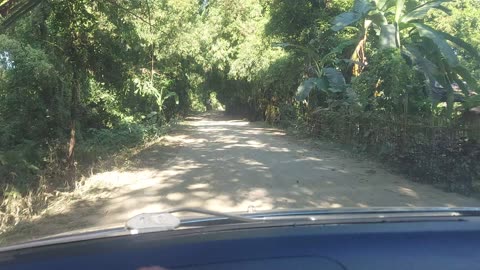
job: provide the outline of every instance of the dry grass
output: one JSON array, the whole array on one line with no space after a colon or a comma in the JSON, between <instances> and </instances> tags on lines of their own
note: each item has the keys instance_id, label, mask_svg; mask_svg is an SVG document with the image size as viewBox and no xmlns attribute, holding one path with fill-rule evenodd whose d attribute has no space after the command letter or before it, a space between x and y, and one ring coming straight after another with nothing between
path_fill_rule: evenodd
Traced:
<instances>
[{"instance_id":1,"label":"dry grass","mask_svg":"<svg viewBox=\"0 0 480 270\"><path fill-rule=\"evenodd\" d=\"M116 188L126 184L114 181L109 181L106 183L104 178L99 178L91 177L95 174L108 171L120 171L129 166L133 157L145 149L156 144L163 143L165 136L160 136L135 147L124 149L110 156L108 160L100 160L86 166L81 170L78 165L74 172L69 172L61 174L64 179L72 179L69 181L59 181L59 179L48 179L48 175L54 174L46 172L40 178L40 183L37 189L26 194L22 195L7 186L4 192L4 197L0 205L0 245L12 243L31 238L35 235L41 235L41 232L32 232L32 226L24 224L30 224L38 222L49 222L47 217L75 210L71 208L76 202L83 201L89 201L93 202L107 199ZM68 222L62 225L62 229L78 229L82 227L81 224L69 224ZM102 187L109 187L108 191Z\"/></svg>"}]
</instances>

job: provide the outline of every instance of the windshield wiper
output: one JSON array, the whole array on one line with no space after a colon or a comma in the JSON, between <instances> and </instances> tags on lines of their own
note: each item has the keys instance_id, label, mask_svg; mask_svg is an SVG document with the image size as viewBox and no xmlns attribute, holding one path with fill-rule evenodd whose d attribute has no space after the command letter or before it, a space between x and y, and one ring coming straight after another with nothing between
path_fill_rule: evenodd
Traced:
<instances>
[{"instance_id":1,"label":"windshield wiper","mask_svg":"<svg viewBox=\"0 0 480 270\"><path fill-rule=\"evenodd\" d=\"M178 228L203 228L212 225L225 225L236 224L255 227L266 226L283 226L317 224L344 224L373 223L420 221L462 221L466 218L473 217L480 217L480 208L464 207L466 208L429 207L407 208L369 208L361 209L357 208L300 210L287 210L259 213L250 212L243 215L227 214L219 212L195 208L174 208L160 213L140 214L128 220L125 226L98 231L67 235L59 235L1 248L0 252L43 246L112 237L124 236L130 234L136 234L148 232L172 231ZM204 214L208 217L197 217L189 219L180 219L171 213L184 212Z\"/></svg>"},{"instance_id":2,"label":"windshield wiper","mask_svg":"<svg viewBox=\"0 0 480 270\"><path fill-rule=\"evenodd\" d=\"M258 222L258 219L250 218L237 215L228 214L220 212L197 208L181 207L183 208L174 208L163 212L155 213L145 213L135 216L127 221L125 227L132 234L173 230L179 227L181 223L180 219L171 213L185 212L204 214L219 218L227 219L234 222L245 223Z\"/></svg>"},{"instance_id":3,"label":"windshield wiper","mask_svg":"<svg viewBox=\"0 0 480 270\"><path fill-rule=\"evenodd\" d=\"M301 222L316 223L316 224L364 222L381 222L414 221L432 219L438 220L442 218L456 218L472 216L480 216L480 208L456 208L434 207L405 208L401 207L391 208L372 208L360 209L356 208L336 209L296 210L287 210L270 213L252 213L244 215L237 215L197 208L190 208L174 208L163 212L140 214L128 220L125 227L132 234L174 230L180 227L199 227L215 225L250 223L290 222L296 223ZM180 219L171 213L183 212L198 213L208 215L207 217L198 217L191 219Z\"/></svg>"}]
</instances>

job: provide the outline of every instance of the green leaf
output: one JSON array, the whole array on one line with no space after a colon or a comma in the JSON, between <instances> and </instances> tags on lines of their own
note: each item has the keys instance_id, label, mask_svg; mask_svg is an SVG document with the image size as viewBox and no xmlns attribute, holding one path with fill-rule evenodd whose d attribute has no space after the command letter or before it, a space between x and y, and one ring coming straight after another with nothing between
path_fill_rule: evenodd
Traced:
<instances>
[{"instance_id":1,"label":"green leaf","mask_svg":"<svg viewBox=\"0 0 480 270\"><path fill-rule=\"evenodd\" d=\"M28 162L26 167L32 171L38 171L41 169L36 166L32 164L28 164Z\"/></svg>"},{"instance_id":2,"label":"green leaf","mask_svg":"<svg viewBox=\"0 0 480 270\"><path fill-rule=\"evenodd\" d=\"M335 17L333 21L333 26L330 28L334 31L339 31L343 29L347 26L359 21L360 20L365 17L367 13L375 7L369 2L365 0L356 0L352 11L343 13Z\"/></svg>"},{"instance_id":3,"label":"green leaf","mask_svg":"<svg viewBox=\"0 0 480 270\"><path fill-rule=\"evenodd\" d=\"M441 99L442 93L438 93L438 89L434 88L435 81L437 81L437 78L440 77L438 67L432 62L426 58L424 56L417 48L412 45L406 45L402 51L403 54L407 56L411 60L413 65L414 65L414 69L422 73L425 77L426 81L425 85L429 93L429 97L434 104L439 102Z\"/></svg>"},{"instance_id":4,"label":"green leaf","mask_svg":"<svg viewBox=\"0 0 480 270\"><path fill-rule=\"evenodd\" d=\"M381 26L380 39L380 48L383 49L393 49L397 47L396 44L396 29L395 25L391 24L386 24L388 25L383 25Z\"/></svg>"},{"instance_id":5,"label":"green leaf","mask_svg":"<svg viewBox=\"0 0 480 270\"><path fill-rule=\"evenodd\" d=\"M323 71L326 77L327 77L329 88L327 89L333 92L342 92L346 89L346 84L345 79L342 73L334 68L324 68Z\"/></svg>"},{"instance_id":6,"label":"green leaf","mask_svg":"<svg viewBox=\"0 0 480 270\"><path fill-rule=\"evenodd\" d=\"M437 66L432 62L426 58L424 56L418 49L411 45L407 45L402 51L406 56L410 58L415 67L415 69L426 74L429 78L429 79L433 80L433 77L439 74L439 71Z\"/></svg>"},{"instance_id":7,"label":"green leaf","mask_svg":"<svg viewBox=\"0 0 480 270\"><path fill-rule=\"evenodd\" d=\"M397 25L399 24L401 16L403 12L405 1L406 0L397 0L396 2L396 6L395 21Z\"/></svg>"},{"instance_id":8,"label":"green leaf","mask_svg":"<svg viewBox=\"0 0 480 270\"><path fill-rule=\"evenodd\" d=\"M376 4L377 9L380 10L385 11L395 5L396 1L397 0L378 0L373 2L377 3Z\"/></svg>"},{"instance_id":9,"label":"green leaf","mask_svg":"<svg viewBox=\"0 0 480 270\"><path fill-rule=\"evenodd\" d=\"M456 37L444 32L438 32L443 38L452 42L459 47L465 50L466 51L478 61L480 61L480 54L478 50L474 47L468 43L459 38Z\"/></svg>"},{"instance_id":10,"label":"green leaf","mask_svg":"<svg viewBox=\"0 0 480 270\"><path fill-rule=\"evenodd\" d=\"M329 88L328 87L328 83L325 79L321 78L309 78L301 83L299 87L297 89L296 100L301 101L305 100L313 89L317 89L323 91L324 91Z\"/></svg>"},{"instance_id":11,"label":"green leaf","mask_svg":"<svg viewBox=\"0 0 480 270\"><path fill-rule=\"evenodd\" d=\"M331 28L334 31L338 31L342 30L347 26L359 21L362 18L361 14L360 14L353 12L347 12L339 15L334 18L333 25Z\"/></svg>"},{"instance_id":12,"label":"green leaf","mask_svg":"<svg viewBox=\"0 0 480 270\"><path fill-rule=\"evenodd\" d=\"M418 6L412 10L402 17L401 22L403 23L407 23L416 20L420 20L424 18L428 13L430 10L434 8L439 9L445 12L449 10L442 6L441 5L446 2L451 2L451 0L438 0L436 1L432 1Z\"/></svg>"},{"instance_id":13,"label":"green leaf","mask_svg":"<svg viewBox=\"0 0 480 270\"><path fill-rule=\"evenodd\" d=\"M430 39L437 47L442 55L450 66L454 67L459 65L459 61L453 49L447 42L441 32L437 31L430 27L424 24L418 23L412 23L416 28L421 36Z\"/></svg>"},{"instance_id":14,"label":"green leaf","mask_svg":"<svg viewBox=\"0 0 480 270\"><path fill-rule=\"evenodd\" d=\"M383 12L376 11L368 16L368 20L369 19L376 25L380 27L383 25L389 24Z\"/></svg>"},{"instance_id":15,"label":"green leaf","mask_svg":"<svg viewBox=\"0 0 480 270\"><path fill-rule=\"evenodd\" d=\"M311 91L315 86L314 82L314 78L309 78L301 83L297 89L296 99L299 101L302 101L306 99L309 95Z\"/></svg>"},{"instance_id":16,"label":"green leaf","mask_svg":"<svg viewBox=\"0 0 480 270\"><path fill-rule=\"evenodd\" d=\"M368 12L374 8L374 7L370 1L366 0L355 0L353 10L354 12L362 14L367 14Z\"/></svg>"},{"instance_id":17,"label":"green leaf","mask_svg":"<svg viewBox=\"0 0 480 270\"><path fill-rule=\"evenodd\" d=\"M478 84L476 79L473 77L471 72L463 66L459 65L459 66L454 67L453 66L452 71L457 74L467 83L469 87L473 89L477 89L478 88Z\"/></svg>"},{"instance_id":18,"label":"green leaf","mask_svg":"<svg viewBox=\"0 0 480 270\"><path fill-rule=\"evenodd\" d=\"M454 80L459 86L465 96L467 96L471 93L469 93L469 88L467 84L462 80L458 74L455 74L455 76Z\"/></svg>"},{"instance_id":19,"label":"green leaf","mask_svg":"<svg viewBox=\"0 0 480 270\"><path fill-rule=\"evenodd\" d=\"M318 58L318 55L315 49L310 47L311 46L305 46L289 43L274 43L273 42L272 47L288 48L290 47L298 50L312 57L317 58Z\"/></svg>"},{"instance_id":20,"label":"green leaf","mask_svg":"<svg viewBox=\"0 0 480 270\"><path fill-rule=\"evenodd\" d=\"M451 89L450 85L450 89L447 89L449 85L445 78L446 77L442 75L434 76L434 80L431 81L429 86L430 90L430 98L431 98L433 102L437 103L443 100L445 100L447 93ZM435 82L439 83L442 87L439 87L435 86Z\"/></svg>"},{"instance_id":21,"label":"green leaf","mask_svg":"<svg viewBox=\"0 0 480 270\"><path fill-rule=\"evenodd\" d=\"M344 49L353 45L356 44L355 40L351 39L344 41L339 43L336 47L331 50L331 52L341 54L344 50Z\"/></svg>"},{"instance_id":22,"label":"green leaf","mask_svg":"<svg viewBox=\"0 0 480 270\"><path fill-rule=\"evenodd\" d=\"M350 59L340 59L344 62L350 65L354 65L352 64L358 65L362 67L363 67L367 66L365 64L358 61L357 61Z\"/></svg>"},{"instance_id":23,"label":"green leaf","mask_svg":"<svg viewBox=\"0 0 480 270\"><path fill-rule=\"evenodd\" d=\"M169 92L163 97L163 101L164 101L171 97L174 97L177 105L179 104L179 98L177 94L178 93L173 92Z\"/></svg>"},{"instance_id":24,"label":"green leaf","mask_svg":"<svg viewBox=\"0 0 480 270\"><path fill-rule=\"evenodd\" d=\"M273 47L287 48L288 47L296 47L296 45L290 43L284 42L280 42L276 43L273 43L272 46Z\"/></svg>"},{"instance_id":25,"label":"green leaf","mask_svg":"<svg viewBox=\"0 0 480 270\"><path fill-rule=\"evenodd\" d=\"M480 95L472 95L474 96L470 96L466 97L465 104L464 102L464 107L469 110L475 107L476 107L480 106Z\"/></svg>"}]
</instances>

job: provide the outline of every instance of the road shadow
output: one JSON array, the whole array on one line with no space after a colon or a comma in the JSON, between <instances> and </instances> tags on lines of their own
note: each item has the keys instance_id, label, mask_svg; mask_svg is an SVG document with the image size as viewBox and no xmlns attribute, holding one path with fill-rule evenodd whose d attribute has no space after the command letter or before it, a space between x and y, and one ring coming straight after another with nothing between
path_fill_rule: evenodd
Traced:
<instances>
[{"instance_id":1,"label":"road shadow","mask_svg":"<svg viewBox=\"0 0 480 270\"><path fill-rule=\"evenodd\" d=\"M387 172L374 162L351 159L333 149L320 149L312 147L307 143L296 143L281 130L258 123L250 123L241 119L230 118L217 113L191 116L164 139L166 143L155 144L134 156L128 167L121 171L113 171L95 175L94 179L103 185L101 190L110 194L107 199L80 199L72 202L68 210L21 224L11 232L1 236L11 241L21 233L30 238L82 228L121 225L136 213L161 211L173 207L198 207L227 212L244 212L250 209L265 210L278 209L392 206L479 206L478 200L442 191L427 185L418 184Z\"/></svg>"}]
</instances>

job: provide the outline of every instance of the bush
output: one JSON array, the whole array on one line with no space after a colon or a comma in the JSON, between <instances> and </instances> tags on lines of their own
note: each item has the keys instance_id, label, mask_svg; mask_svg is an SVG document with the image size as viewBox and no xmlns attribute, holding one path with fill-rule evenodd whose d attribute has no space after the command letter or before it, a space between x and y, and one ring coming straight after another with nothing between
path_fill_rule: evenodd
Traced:
<instances>
[{"instance_id":1,"label":"bush","mask_svg":"<svg viewBox=\"0 0 480 270\"><path fill-rule=\"evenodd\" d=\"M23 219L32 217L45 207L52 191L66 189L75 181L88 169L95 165L100 160L111 160L115 154L125 149L134 147L165 134L169 125L159 126L146 120L146 123L126 124L110 129L89 129L78 142L75 153L76 159L75 167L69 169L66 160L66 145L57 141L51 141L42 147L30 141L19 144L7 151L0 151L0 201L0 232L5 228L15 224Z\"/></svg>"},{"instance_id":2,"label":"bush","mask_svg":"<svg viewBox=\"0 0 480 270\"><path fill-rule=\"evenodd\" d=\"M408 113L411 114L422 114L430 111L431 103L427 94L423 86L423 78L406 63L398 50L382 50L373 55L369 60L369 64L358 78L352 78L352 89L358 94L361 104L369 111L385 112L399 115Z\"/></svg>"}]
</instances>

